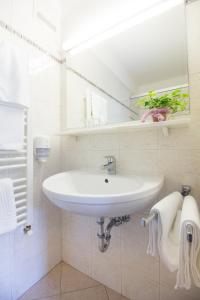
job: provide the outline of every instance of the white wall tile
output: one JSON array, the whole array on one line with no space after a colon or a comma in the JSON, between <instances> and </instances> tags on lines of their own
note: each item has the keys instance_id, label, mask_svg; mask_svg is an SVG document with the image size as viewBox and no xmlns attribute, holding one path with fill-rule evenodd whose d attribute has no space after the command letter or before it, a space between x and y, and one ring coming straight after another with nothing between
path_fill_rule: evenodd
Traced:
<instances>
[{"instance_id":1,"label":"white wall tile","mask_svg":"<svg viewBox=\"0 0 200 300\"><path fill-rule=\"evenodd\" d=\"M33 7L34 3L33 0L20 0L16 1L12 0L12 25L15 29L29 37L32 37L33 23Z\"/></svg>"},{"instance_id":2,"label":"white wall tile","mask_svg":"<svg viewBox=\"0 0 200 300\"><path fill-rule=\"evenodd\" d=\"M140 130L130 133L123 134L122 132L119 136L120 151L121 150L134 150L138 149L142 150L146 149L150 150L151 149L157 149L158 147L158 131L156 130L148 130L143 132L143 133Z\"/></svg>"},{"instance_id":3,"label":"white wall tile","mask_svg":"<svg viewBox=\"0 0 200 300\"><path fill-rule=\"evenodd\" d=\"M24 235L22 228L18 229L12 234L7 234L0 237L0 299L5 300L15 300L43 276L61 260L61 221L60 210L48 202L42 194L41 187L41 181L48 176L60 171L60 141L59 137L51 137L51 155L47 163L41 168L35 160L34 165L34 201L33 205L34 209L33 213L34 217L32 226L34 233L31 237ZM45 134L52 135L60 129L60 65L51 60L18 38L13 36L5 30L0 29L0 39L9 40L15 43L28 53L31 67L30 69L31 85L30 95L31 97L31 110L33 122L33 134ZM34 39L33 33L40 35L41 39L53 47L55 42L47 35L42 35L38 30L34 16L34 0L0 0L0 19L12 26L18 31L25 34L29 39Z\"/></svg>"},{"instance_id":4,"label":"white wall tile","mask_svg":"<svg viewBox=\"0 0 200 300\"><path fill-rule=\"evenodd\" d=\"M95 150L113 150L118 149L119 141L119 136L115 134L107 134L105 135L96 135L92 136L92 143L91 147Z\"/></svg>"},{"instance_id":5,"label":"white wall tile","mask_svg":"<svg viewBox=\"0 0 200 300\"><path fill-rule=\"evenodd\" d=\"M63 239L62 246L62 258L64 262L70 262L70 265L89 276L91 276L91 254L89 245L80 243L78 242L72 242L64 240Z\"/></svg>"},{"instance_id":6,"label":"white wall tile","mask_svg":"<svg viewBox=\"0 0 200 300\"><path fill-rule=\"evenodd\" d=\"M124 172L133 173L140 173L138 174L150 173L154 174L154 173L158 172L158 152L154 150L122 150L124 151L120 151L119 164L119 169Z\"/></svg>"},{"instance_id":7,"label":"white wall tile","mask_svg":"<svg viewBox=\"0 0 200 300\"><path fill-rule=\"evenodd\" d=\"M4 276L0 275L0 287L1 285L0 294L0 299L5 300L11 300L12 298L12 288L11 290L12 283L10 275L5 274L3 275Z\"/></svg>"},{"instance_id":8,"label":"white wall tile","mask_svg":"<svg viewBox=\"0 0 200 300\"><path fill-rule=\"evenodd\" d=\"M189 64L189 70L190 74L196 73L200 73L200 60L199 60L200 42L199 30L200 24L200 3L199 1L195 1L195 3L193 3L187 6L187 28L188 44Z\"/></svg>"},{"instance_id":9,"label":"white wall tile","mask_svg":"<svg viewBox=\"0 0 200 300\"><path fill-rule=\"evenodd\" d=\"M141 269L141 265L133 265L135 266L125 267L122 270L122 293L127 297L132 300L142 300L146 299L151 300L159 300L159 284L157 283L151 278L153 274L148 272L144 272L144 271L145 270Z\"/></svg>"},{"instance_id":10,"label":"white wall tile","mask_svg":"<svg viewBox=\"0 0 200 300\"><path fill-rule=\"evenodd\" d=\"M116 263L114 263L108 259L105 259L103 255L99 256L98 260L95 255L93 256L92 269L91 276L96 280L108 286L118 292L121 293L121 271L120 260Z\"/></svg>"},{"instance_id":11,"label":"white wall tile","mask_svg":"<svg viewBox=\"0 0 200 300\"><path fill-rule=\"evenodd\" d=\"M35 0L34 3L35 3L34 8L34 25L33 34L34 40L38 42L43 48L52 52L55 54L59 53L60 47L60 37L61 39L60 28L61 8L59 7L60 3L60 1L54 0ZM38 13L42 14L42 15L45 19L48 22L45 22L38 17ZM51 23L50 27L46 24ZM55 27L52 30L51 26ZM44 37L48 37L49 38L44 38Z\"/></svg>"},{"instance_id":12,"label":"white wall tile","mask_svg":"<svg viewBox=\"0 0 200 300\"><path fill-rule=\"evenodd\" d=\"M0 20L5 22L9 24L11 23L12 11L12 0L1 0L0 3Z\"/></svg>"},{"instance_id":13,"label":"white wall tile","mask_svg":"<svg viewBox=\"0 0 200 300\"><path fill-rule=\"evenodd\" d=\"M163 300L171 299L182 300L182 299L195 300L199 299L199 288L192 287L190 290L181 289L175 290L174 285L175 287L176 277L176 273L171 273L161 262L160 267L160 284L161 282L160 291L160 299Z\"/></svg>"}]
</instances>

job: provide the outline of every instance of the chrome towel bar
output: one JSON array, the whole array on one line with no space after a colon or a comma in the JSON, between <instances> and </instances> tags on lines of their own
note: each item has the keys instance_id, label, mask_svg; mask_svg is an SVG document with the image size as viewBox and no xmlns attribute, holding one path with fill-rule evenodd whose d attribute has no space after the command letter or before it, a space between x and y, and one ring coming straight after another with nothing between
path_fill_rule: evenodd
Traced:
<instances>
[{"instance_id":1,"label":"chrome towel bar","mask_svg":"<svg viewBox=\"0 0 200 300\"><path fill-rule=\"evenodd\" d=\"M156 212L152 212L148 217L145 218L144 216L141 220L141 224L143 227L147 227L154 219L157 219L158 215ZM191 244L193 237L193 228L191 224L187 224L186 226L187 238L188 242L190 242ZM181 190L181 194L185 197L189 195L190 195L191 191L191 186L187 185L182 185Z\"/></svg>"},{"instance_id":2,"label":"chrome towel bar","mask_svg":"<svg viewBox=\"0 0 200 300\"><path fill-rule=\"evenodd\" d=\"M152 213L154 214L150 214L147 218L142 218L141 220L141 224L143 227L147 227L153 220L153 219L157 219L158 216L157 213ZM193 237L193 228L191 224L187 224L186 226L187 238L188 242L190 242L191 244Z\"/></svg>"},{"instance_id":3,"label":"chrome towel bar","mask_svg":"<svg viewBox=\"0 0 200 300\"><path fill-rule=\"evenodd\" d=\"M157 218L157 213L154 213L150 214L148 217L144 218L144 216L141 220L141 224L143 227L147 227L152 220L153 222L153 219Z\"/></svg>"}]
</instances>

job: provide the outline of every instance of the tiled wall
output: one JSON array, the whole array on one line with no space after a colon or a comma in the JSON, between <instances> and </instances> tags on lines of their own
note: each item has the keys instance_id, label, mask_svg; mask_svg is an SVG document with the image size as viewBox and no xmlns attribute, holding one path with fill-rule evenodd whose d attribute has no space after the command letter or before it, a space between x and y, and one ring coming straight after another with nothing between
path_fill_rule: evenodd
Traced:
<instances>
[{"instance_id":1,"label":"tiled wall","mask_svg":"<svg viewBox=\"0 0 200 300\"><path fill-rule=\"evenodd\" d=\"M60 167L60 142L58 137L51 137L51 143L52 149L50 157L46 165L42 167L36 162L34 162L34 181L33 226L34 234L30 237L23 234L22 228L13 233L0 236L0 300L15 300L44 275L61 260L61 236L60 211L55 207L41 195L41 187L40 180L59 171ZM60 71L61 65L49 58L41 52L4 29L0 27L0 40L9 40L13 43L17 44L29 54L31 78L31 105L33 128L33 135L42 134L52 135L60 129ZM41 47L49 51L54 55L58 55L59 49L60 32L58 20L59 18L59 8L55 9L60 1L28 0L0 0L0 20L6 23L21 33L25 34L27 38L31 39ZM53 33L36 15L37 9L48 12L46 17L56 23L58 31ZM54 15L51 14L53 10Z\"/></svg>"},{"instance_id":2,"label":"tiled wall","mask_svg":"<svg viewBox=\"0 0 200 300\"><path fill-rule=\"evenodd\" d=\"M191 184L193 194L199 201L200 195L200 70L200 61L199 57L200 49L200 0L187 6L188 39L190 84L191 84L191 124L189 128L171 129L169 137L164 137L160 131L150 131L107 135L85 136L77 139L71 138L65 138L63 145L65 160L65 170L79 168L90 170L99 170L104 161L104 155L112 154L116 157L118 165L118 171L123 171L127 173L149 173L160 172L165 175L165 187L161 194L165 195L175 190L180 190L181 184ZM133 300L199 300L200 290L195 288L189 291L174 291L175 275L168 272L158 259L154 259L146 255L148 236L148 231L140 226L140 219L144 212L132 216L131 222L119 228L113 230L110 250L103 254L98 251L96 234L97 228L94 218L84 217L63 212L62 236L63 244L63 259L75 267Z\"/></svg>"}]
</instances>

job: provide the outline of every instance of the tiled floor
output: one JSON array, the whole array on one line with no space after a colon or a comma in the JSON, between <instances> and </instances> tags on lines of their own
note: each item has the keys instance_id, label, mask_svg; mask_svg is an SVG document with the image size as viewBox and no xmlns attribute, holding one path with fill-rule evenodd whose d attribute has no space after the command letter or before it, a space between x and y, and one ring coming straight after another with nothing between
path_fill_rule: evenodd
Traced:
<instances>
[{"instance_id":1,"label":"tiled floor","mask_svg":"<svg viewBox=\"0 0 200 300\"><path fill-rule=\"evenodd\" d=\"M19 300L34 300L38 299L43 300L129 300L110 289L102 285L98 282L89 277L73 268L65 263L62 263L57 266L43 278L26 292Z\"/></svg>"}]
</instances>

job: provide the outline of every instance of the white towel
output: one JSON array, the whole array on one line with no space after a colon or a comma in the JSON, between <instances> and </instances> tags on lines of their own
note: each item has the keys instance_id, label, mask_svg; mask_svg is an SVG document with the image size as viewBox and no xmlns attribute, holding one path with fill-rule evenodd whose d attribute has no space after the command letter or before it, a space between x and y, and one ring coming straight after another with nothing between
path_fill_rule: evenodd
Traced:
<instances>
[{"instance_id":1,"label":"white towel","mask_svg":"<svg viewBox=\"0 0 200 300\"><path fill-rule=\"evenodd\" d=\"M183 288L190 289L192 281L198 287L200 287L200 215L196 201L192 196L187 196L184 200L181 217L181 235L180 239L179 260L179 266L177 276L176 288ZM188 225L192 226L192 243L189 243L187 239L187 227Z\"/></svg>"},{"instance_id":2,"label":"white towel","mask_svg":"<svg viewBox=\"0 0 200 300\"><path fill-rule=\"evenodd\" d=\"M148 246L147 253L154 256L159 252L160 257L169 270L173 272L173 271L177 270L178 266L179 235L180 211L183 201L183 196L178 192L174 192L160 201L156 204L155 204L151 210L151 213L155 213L158 217L150 223L149 230L149 242Z\"/></svg>"},{"instance_id":3,"label":"white towel","mask_svg":"<svg viewBox=\"0 0 200 300\"><path fill-rule=\"evenodd\" d=\"M0 150L13 150L20 151L23 149L24 137L24 113L23 109L22 109L0 105Z\"/></svg>"},{"instance_id":4,"label":"white towel","mask_svg":"<svg viewBox=\"0 0 200 300\"><path fill-rule=\"evenodd\" d=\"M21 104L25 106L29 106L29 96L28 89L29 91L28 62L28 57L26 53L19 48L7 42L1 41L0 44L0 100L15 103Z\"/></svg>"},{"instance_id":5,"label":"white towel","mask_svg":"<svg viewBox=\"0 0 200 300\"><path fill-rule=\"evenodd\" d=\"M17 227L16 208L15 201L13 186L12 180L8 178L4 178L6 179L0 179L0 235L9 232L13 230Z\"/></svg>"}]
</instances>

